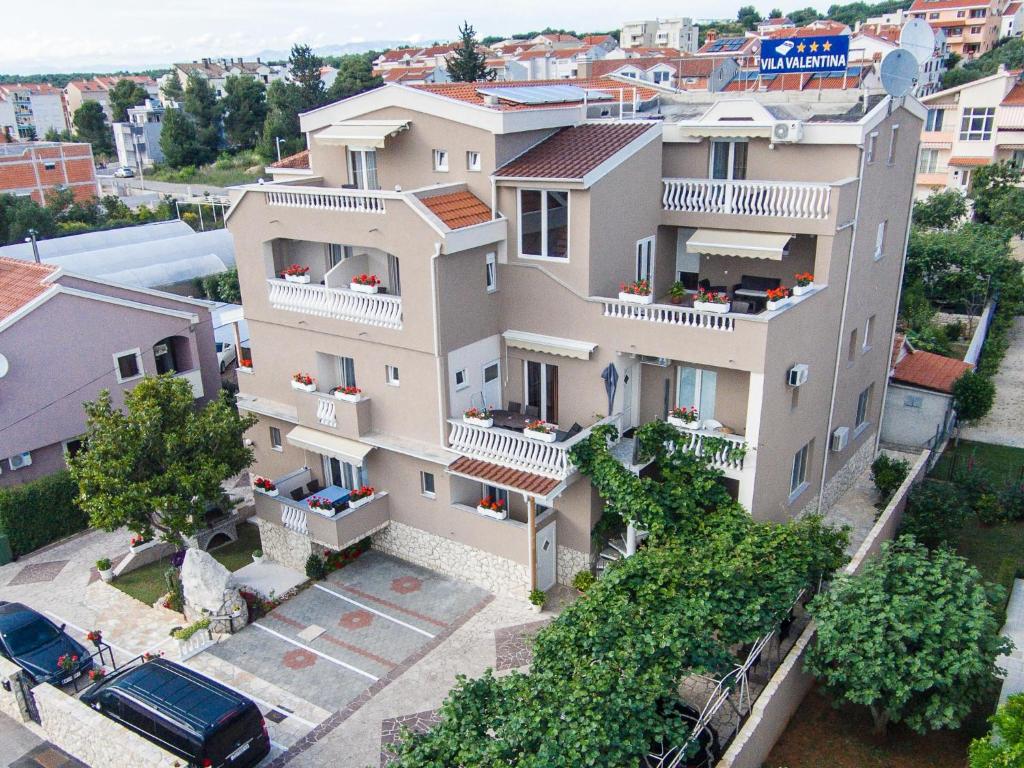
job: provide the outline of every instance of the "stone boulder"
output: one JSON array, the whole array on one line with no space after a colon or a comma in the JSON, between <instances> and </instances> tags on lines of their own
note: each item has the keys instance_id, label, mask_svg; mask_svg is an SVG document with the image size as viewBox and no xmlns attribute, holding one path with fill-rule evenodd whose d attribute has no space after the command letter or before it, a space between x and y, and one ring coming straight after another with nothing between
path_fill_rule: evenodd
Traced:
<instances>
[{"instance_id":1,"label":"stone boulder","mask_svg":"<svg viewBox=\"0 0 1024 768\"><path fill-rule=\"evenodd\" d=\"M185 603L196 609L217 613L225 603L226 593L229 589L232 574L209 553L198 549L188 548L181 569L181 578Z\"/></svg>"}]
</instances>

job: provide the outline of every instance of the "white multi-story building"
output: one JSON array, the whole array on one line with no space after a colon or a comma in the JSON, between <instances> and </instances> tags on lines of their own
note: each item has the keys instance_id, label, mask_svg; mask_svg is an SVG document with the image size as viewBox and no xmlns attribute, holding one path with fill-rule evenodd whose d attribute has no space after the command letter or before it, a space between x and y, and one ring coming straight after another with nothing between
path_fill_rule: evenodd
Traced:
<instances>
[{"instance_id":1,"label":"white multi-story building","mask_svg":"<svg viewBox=\"0 0 1024 768\"><path fill-rule=\"evenodd\" d=\"M663 19L632 21L623 23L620 36L620 46L626 49L664 47L677 49L684 52L693 53L698 49L699 26L693 23L689 16Z\"/></svg>"},{"instance_id":2,"label":"white multi-story building","mask_svg":"<svg viewBox=\"0 0 1024 768\"><path fill-rule=\"evenodd\" d=\"M1009 3L1003 11L1001 18L1000 38L1021 36L1024 31L1024 2L1017 1Z\"/></svg>"},{"instance_id":3,"label":"white multi-story building","mask_svg":"<svg viewBox=\"0 0 1024 768\"><path fill-rule=\"evenodd\" d=\"M33 138L41 139L52 129L61 132L69 128L65 114L63 94L60 89L46 83L12 83L0 85L0 100L6 101L9 105L3 111L9 115L12 110L14 114L15 133L12 138L22 140Z\"/></svg>"},{"instance_id":4,"label":"white multi-story building","mask_svg":"<svg viewBox=\"0 0 1024 768\"><path fill-rule=\"evenodd\" d=\"M137 171L163 161L164 156L159 142L163 126L163 118L166 108L156 100L150 100L146 104L128 109L128 121L114 123L113 128L118 159L121 166L133 168Z\"/></svg>"}]
</instances>

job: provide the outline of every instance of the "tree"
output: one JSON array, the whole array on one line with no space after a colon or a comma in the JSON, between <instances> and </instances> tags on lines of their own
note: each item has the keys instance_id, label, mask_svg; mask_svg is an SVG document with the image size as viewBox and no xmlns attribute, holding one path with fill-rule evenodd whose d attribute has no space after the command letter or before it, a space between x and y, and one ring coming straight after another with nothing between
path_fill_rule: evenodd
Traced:
<instances>
[{"instance_id":1,"label":"tree","mask_svg":"<svg viewBox=\"0 0 1024 768\"><path fill-rule=\"evenodd\" d=\"M211 159L208 148L200 143L195 124L192 119L180 109L167 109L165 113L159 142L166 163L172 167L177 168L202 165Z\"/></svg>"},{"instance_id":2,"label":"tree","mask_svg":"<svg viewBox=\"0 0 1024 768\"><path fill-rule=\"evenodd\" d=\"M783 12L778 8L774 8L769 11L768 18L783 18Z\"/></svg>"},{"instance_id":3,"label":"tree","mask_svg":"<svg viewBox=\"0 0 1024 768\"><path fill-rule=\"evenodd\" d=\"M743 26L745 30L750 31L754 30L759 22L763 20L753 5L748 5L740 8L737 14L737 21Z\"/></svg>"},{"instance_id":4,"label":"tree","mask_svg":"<svg viewBox=\"0 0 1024 768\"><path fill-rule=\"evenodd\" d=\"M496 71L487 67L485 54L477 50L477 42L475 38L475 29L465 20L463 25L459 27L461 46L454 51L446 66L448 74L453 81L460 82L493 81L496 76Z\"/></svg>"},{"instance_id":5,"label":"tree","mask_svg":"<svg viewBox=\"0 0 1024 768\"><path fill-rule=\"evenodd\" d=\"M97 156L109 155L113 152L111 128L107 122L106 116L101 105L95 101L85 101L75 112L73 116L73 122L78 140L91 144L94 152Z\"/></svg>"},{"instance_id":6,"label":"tree","mask_svg":"<svg viewBox=\"0 0 1024 768\"><path fill-rule=\"evenodd\" d=\"M1004 192L991 201L987 213L993 223L1002 228L1007 229L1019 237L1024 236L1024 189L1013 187Z\"/></svg>"},{"instance_id":7,"label":"tree","mask_svg":"<svg viewBox=\"0 0 1024 768\"><path fill-rule=\"evenodd\" d=\"M373 75L372 71L375 54L372 52L363 54L352 54L340 57L337 65L338 73L327 94L327 101L331 102L347 98L382 85L382 78Z\"/></svg>"},{"instance_id":8,"label":"tree","mask_svg":"<svg viewBox=\"0 0 1024 768\"><path fill-rule=\"evenodd\" d=\"M952 393L959 423L970 423L978 421L989 413L994 403L995 393L995 386L990 378L974 371L966 371L953 384Z\"/></svg>"},{"instance_id":9,"label":"tree","mask_svg":"<svg viewBox=\"0 0 1024 768\"><path fill-rule=\"evenodd\" d=\"M112 114L112 122L126 122L128 118L127 109L143 104L149 99L148 91L140 84L130 79L125 78L118 81L109 92L109 103Z\"/></svg>"},{"instance_id":10,"label":"tree","mask_svg":"<svg viewBox=\"0 0 1024 768\"><path fill-rule=\"evenodd\" d=\"M171 102L180 103L184 96L184 91L180 80L176 72L172 72L165 80L161 90L164 99Z\"/></svg>"},{"instance_id":11,"label":"tree","mask_svg":"<svg viewBox=\"0 0 1024 768\"><path fill-rule=\"evenodd\" d=\"M50 210L37 204L29 197L16 196L8 194L0 194L0 242L7 244L21 243L28 235L30 229L35 230L39 239L53 236L57 229L56 219Z\"/></svg>"},{"instance_id":12,"label":"tree","mask_svg":"<svg viewBox=\"0 0 1024 768\"><path fill-rule=\"evenodd\" d=\"M223 104L225 109L224 126L228 142L232 146L244 149L252 149L262 137L263 126L267 115L266 90L263 84L254 78L239 76L229 76L225 82L225 93Z\"/></svg>"},{"instance_id":13,"label":"tree","mask_svg":"<svg viewBox=\"0 0 1024 768\"><path fill-rule=\"evenodd\" d=\"M926 480L913 487L908 496L906 508L899 528L900 533L913 536L915 540L931 549L946 545L955 546L969 513L966 495L959 484Z\"/></svg>"},{"instance_id":14,"label":"tree","mask_svg":"<svg viewBox=\"0 0 1024 768\"><path fill-rule=\"evenodd\" d=\"M300 97L300 111L307 111L318 107L326 102L326 90L322 80L320 71L323 65L323 59L313 53L308 45L295 44L292 48L289 59L289 69L292 79L299 89Z\"/></svg>"},{"instance_id":15,"label":"tree","mask_svg":"<svg viewBox=\"0 0 1024 768\"><path fill-rule=\"evenodd\" d=\"M996 659L1012 645L998 634L997 605L1001 605L1002 587L984 584L978 571L948 548L931 552L907 535L884 544L879 556L867 562L859 574L838 576L828 592L817 595L808 608L818 627L817 639L807 655L806 666L839 700L869 708L877 734L884 734L889 723L901 722L917 732L957 727L995 681Z\"/></svg>"},{"instance_id":16,"label":"tree","mask_svg":"<svg viewBox=\"0 0 1024 768\"><path fill-rule=\"evenodd\" d=\"M1024 763L1024 693L1018 693L1008 697L1006 701L989 720L993 727L990 736L976 739L971 743L969 750L969 768L1020 768Z\"/></svg>"},{"instance_id":17,"label":"tree","mask_svg":"<svg viewBox=\"0 0 1024 768\"><path fill-rule=\"evenodd\" d=\"M125 411L113 407L109 391L104 390L96 401L84 404L87 416L86 448L68 460L70 470L80 489L79 502L94 527L112 530L124 525L134 532L147 535L157 530L165 541L176 543L205 525L204 514L209 505L221 502L223 481L250 465L253 451L242 444L243 432L257 422L252 416L240 416L226 395L197 409L190 384L183 379L167 374L143 379L125 395Z\"/></svg>"},{"instance_id":18,"label":"tree","mask_svg":"<svg viewBox=\"0 0 1024 768\"><path fill-rule=\"evenodd\" d=\"M790 12L786 15L797 27L804 26L821 18L821 14L813 7L806 7L806 8Z\"/></svg>"},{"instance_id":19,"label":"tree","mask_svg":"<svg viewBox=\"0 0 1024 768\"><path fill-rule=\"evenodd\" d=\"M203 158L199 164L212 162L217 156L221 143L223 107L212 88L205 78L194 73L189 75L184 94L183 110L194 123L197 141L201 148Z\"/></svg>"},{"instance_id":20,"label":"tree","mask_svg":"<svg viewBox=\"0 0 1024 768\"><path fill-rule=\"evenodd\" d=\"M950 229L959 226L967 216L967 201L965 195L958 190L951 189L934 193L923 200L919 200L914 203L912 220L914 225L930 229Z\"/></svg>"},{"instance_id":21,"label":"tree","mask_svg":"<svg viewBox=\"0 0 1024 768\"><path fill-rule=\"evenodd\" d=\"M277 81L271 83L267 89L266 96L268 112L264 126L262 139L258 148L262 156L269 160L276 159L277 153L276 139L281 138L285 142L282 146L282 156L299 151L305 146L301 135L298 115L302 108L302 93L296 84Z\"/></svg>"},{"instance_id":22,"label":"tree","mask_svg":"<svg viewBox=\"0 0 1024 768\"><path fill-rule=\"evenodd\" d=\"M1008 161L1003 161L978 168L973 175L973 182L971 188L971 196L974 202L974 214L977 222L1002 224L995 214L994 209L1005 195L1017 189L1024 176L1020 167Z\"/></svg>"}]
</instances>

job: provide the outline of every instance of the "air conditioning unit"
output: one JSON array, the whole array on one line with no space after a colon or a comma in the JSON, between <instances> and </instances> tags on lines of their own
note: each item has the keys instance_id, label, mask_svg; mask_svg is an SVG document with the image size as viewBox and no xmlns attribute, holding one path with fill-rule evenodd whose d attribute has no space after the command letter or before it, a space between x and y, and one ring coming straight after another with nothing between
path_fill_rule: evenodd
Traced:
<instances>
[{"instance_id":1,"label":"air conditioning unit","mask_svg":"<svg viewBox=\"0 0 1024 768\"><path fill-rule=\"evenodd\" d=\"M660 367L668 367L670 363L669 359L664 357L658 357L643 355L639 355L638 358L642 364L654 365Z\"/></svg>"},{"instance_id":2,"label":"air conditioning unit","mask_svg":"<svg viewBox=\"0 0 1024 768\"><path fill-rule=\"evenodd\" d=\"M788 385L792 387L798 387L805 383L808 379L809 371L808 365L804 364L796 364L788 371L787 378Z\"/></svg>"},{"instance_id":3,"label":"air conditioning unit","mask_svg":"<svg viewBox=\"0 0 1024 768\"><path fill-rule=\"evenodd\" d=\"M832 432L831 445L831 450L834 452L840 452L845 449L849 441L849 427L839 427Z\"/></svg>"},{"instance_id":4,"label":"air conditioning unit","mask_svg":"<svg viewBox=\"0 0 1024 768\"><path fill-rule=\"evenodd\" d=\"M774 124L772 135L774 143L791 143L801 141L803 134L803 124L799 121L779 121Z\"/></svg>"},{"instance_id":5,"label":"air conditioning unit","mask_svg":"<svg viewBox=\"0 0 1024 768\"><path fill-rule=\"evenodd\" d=\"M23 453L10 457L8 461L11 470L17 470L31 465L32 461L30 452L23 452Z\"/></svg>"}]
</instances>

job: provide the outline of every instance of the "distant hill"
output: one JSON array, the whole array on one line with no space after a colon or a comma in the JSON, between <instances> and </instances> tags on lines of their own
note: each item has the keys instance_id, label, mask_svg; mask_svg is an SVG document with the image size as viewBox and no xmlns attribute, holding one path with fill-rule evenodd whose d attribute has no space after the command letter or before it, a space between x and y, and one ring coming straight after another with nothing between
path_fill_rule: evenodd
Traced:
<instances>
[{"instance_id":1,"label":"distant hill","mask_svg":"<svg viewBox=\"0 0 1024 768\"><path fill-rule=\"evenodd\" d=\"M355 43L337 44L314 47L313 52L320 56L339 56L362 53L373 50L380 51L410 45L408 42L398 41L379 40ZM290 50L276 50L266 49L253 54L244 56L247 61L258 57L265 61L283 61L288 59Z\"/></svg>"}]
</instances>

